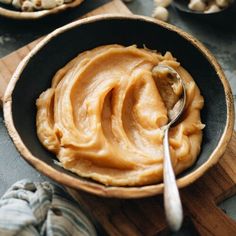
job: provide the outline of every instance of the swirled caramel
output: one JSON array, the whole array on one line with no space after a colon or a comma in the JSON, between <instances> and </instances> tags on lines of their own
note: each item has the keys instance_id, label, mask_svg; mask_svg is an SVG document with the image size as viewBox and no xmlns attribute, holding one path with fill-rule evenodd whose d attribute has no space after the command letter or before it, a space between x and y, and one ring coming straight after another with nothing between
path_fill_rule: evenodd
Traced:
<instances>
[{"instance_id":1,"label":"swirled caramel","mask_svg":"<svg viewBox=\"0 0 236 236\"><path fill-rule=\"evenodd\" d=\"M81 176L91 178L106 185L121 186L137 186L156 183L162 180L163 147L163 128L168 122L167 110L178 100L178 92L173 91L164 78L154 78L152 72L153 67L160 63L168 65L175 69L185 81L187 92L187 104L181 121L174 127L170 129L169 141L173 165L176 174L191 166L196 159L200 151L203 125L200 118L200 111L203 107L204 101L194 81L188 72L182 68L173 56L168 52L163 56L159 53L146 49L140 49L135 46L126 47L119 45L105 45L80 54L57 72L52 81L51 87L41 94L37 101L37 115L36 119L38 136L42 144L57 156L63 167Z\"/></svg>"}]
</instances>

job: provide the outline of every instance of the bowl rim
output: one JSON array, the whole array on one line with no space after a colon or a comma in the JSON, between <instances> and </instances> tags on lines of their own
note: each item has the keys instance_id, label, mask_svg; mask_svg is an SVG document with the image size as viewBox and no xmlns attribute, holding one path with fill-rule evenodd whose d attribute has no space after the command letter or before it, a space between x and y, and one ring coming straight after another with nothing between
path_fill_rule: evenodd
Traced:
<instances>
[{"instance_id":1,"label":"bowl rim","mask_svg":"<svg viewBox=\"0 0 236 236\"><path fill-rule=\"evenodd\" d=\"M31 58L52 39L58 35L66 31L79 26L97 21L115 19L139 20L144 22L153 23L166 29L174 32L181 36L198 49L214 68L217 74L220 79L224 89L227 109L227 118L225 127L222 135L215 149L211 154L206 162L200 166L195 170L187 175L177 179L177 184L180 189L192 183L205 173L209 168L215 164L224 153L233 133L234 119L234 112L233 97L231 89L222 69L215 58L204 45L195 38L194 37L173 25L144 16L132 15L127 16L116 14L106 14L104 15L94 16L73 22L55 30L38 43L26 57L20 63L12 77L7 87L3 101L3 107L5 124L9 134L19 152L25 160L40 172L61 184L78 190L83 190L90 193L105 197L130 198L137 198L151 196L163 193L163 183L144 186L130 187L124 187L108 186L85 179L75 178L59 171L55 169L51 166L40 160L27 149L15 127L13 120L12 109L12 95L17 81Z\"/></svg>"},{"instance_id":2,"label":"bowl rim","mask_svg":"<svg viewBox=\"0 0 236 236\"><path fill-rule=\"evenodd\" d=\"M0 15L4 17L13 19L18 20L36 20L52 14L56 14L60 12L64 11L67 9L76 7L81 4L84 0L75 0L69 3L65 3L59 6L52 9L48 9L31 12L25 12L14 10L10 10L3 7L0 7Z\"/></svg>"}]
</instances>

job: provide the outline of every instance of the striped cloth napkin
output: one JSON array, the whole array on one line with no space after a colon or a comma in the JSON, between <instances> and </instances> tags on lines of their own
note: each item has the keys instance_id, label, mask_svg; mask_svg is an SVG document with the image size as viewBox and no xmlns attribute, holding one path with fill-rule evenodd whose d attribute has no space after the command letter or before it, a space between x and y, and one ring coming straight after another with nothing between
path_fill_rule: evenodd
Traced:
<instances>
[{"instance_id":1,"label":"striped cloth napkin","mask_svg":"<svg viewBox=\"0 0 236 236\"><path fill-rule=\"evenodd\" d=\"M61 188L48 182L38 183L32 182L28 180L21 180L13 185L4 195L0 200L0 235L7 236L30 236L34 235L51 236L93 236L97 235L93 225L81 210L79 204L77 203Z\"/></svg>"}]
</instances>

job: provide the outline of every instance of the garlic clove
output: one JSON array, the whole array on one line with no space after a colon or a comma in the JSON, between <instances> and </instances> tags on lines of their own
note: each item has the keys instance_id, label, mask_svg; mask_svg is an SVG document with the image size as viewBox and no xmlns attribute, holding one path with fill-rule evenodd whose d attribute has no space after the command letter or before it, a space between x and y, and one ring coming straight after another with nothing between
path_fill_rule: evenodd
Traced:
<instances>
[{"instance_id":1,"label":"garlic clove","mask_svg":"<svg viewBox=\"0 0 236 236\"><path fill-rule=\"evenodd\" d=\"M169 6L172 2L172 0L154 0L154 4L158 7L158 6L165 7L165 8Z\"/></svg>"},{"instance_id":2,"label":"garlic clove","mask_svg":"<svg viewBox=\"0 0 236 236\"><path fill-rule=\"evenodd\" d=\"M57 7L58 6L63 5L64 4L64 0L56 0Z\"/></svg>"},{"instance_id":3,"label":"garlic clove","mask_svg":"<svg viewBox=\"0 0 236 236\"><path fill-rule=\"evenodd\" d=\"M189 4L188 5L189 9L193 10L194 11L198 11L203 12L206 8L206 4L201 0L191 0Z\"/></svg>"},{"instance_id":4,"label":"garlic clove","mask_svg":"<svg viewBox=\"0 0 236 236\"><path fill-rule=\"evenodd\" d=\"M42 4L41 0L31 0L31 1L33 4L35 9L39 10L42 9Z\"/></svg>"},{"instance_id":5,"label":"garlic clove","mask_svg":"<svg viewBox=\"0 0 236 236\"><path fill-rule=\"evenodd\" d=\"M28 0L24 1L21 7L21 10L25 12L33 12L34 10L34 6L32 2Z\"/></svg>"},{"instance_id":6,"label":"garlic clove","mask_svg":"<svg viewBox=\"0 0 236 236\"><path fill-rule=\"evenodd\" d=\"M42 8L45 9L51 9L56 7L57 5L56 0L42 0Z\"/></svg>"},{"instance_id":7,"label":"garlic clove","mask_svg":"<svg viewBox=\"0 0 236 236\"><path fill-rule=\"evenodd\" d=\"M229 4L229 0L215 0L217 6L220 7L224 8L228 6Z\"/></svg>"},{"instance_id":8,"label":"garlic clove","mask_svg":"<svg viewBox=\"0 0 236 236\"><path fill-rule=\"evenodd\" d=\"M169 13L167 9L161 6L159 6L155 8L153 13L152 16L153 17L159 20L163 21L167 21L169 17Z\"/></svg>"},{"instance_id":9,"label":"garlic clove","mask_svg":"<svg viewBox=\"0 0 236 236\"><path fill-rule=\"evenodd\" d=\"M13 6L17 9L21 9L23 2L22 0L13 0L12 3Z\"/></svg>"},{"instance_id":10,"label":"garlic clove","mask_svg":"<svg viewBox=\"0 0 236 236\"><path fill-rule=\"evenodd\" d=\"M220 10L220 9L216 4L212 4L208 9L203 12L206 13L210 13L219 12Z\"/></svg>"}]
</instances>

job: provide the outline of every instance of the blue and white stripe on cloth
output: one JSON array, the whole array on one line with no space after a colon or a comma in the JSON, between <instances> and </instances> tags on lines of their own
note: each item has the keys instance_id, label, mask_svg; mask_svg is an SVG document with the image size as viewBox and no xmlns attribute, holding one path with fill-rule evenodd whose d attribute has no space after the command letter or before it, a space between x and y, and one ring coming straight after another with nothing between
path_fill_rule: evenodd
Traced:
<instances>
[{"instance_id":1,"label":"blue and white stripe on cloth","mask_svg":"<svg viewBox=\"0 0 236 236\"><path fill-rule=\"evenodd\" d=\"M96 231L93 225L81 210L78 204L61 188L48 182L38 183L32 182L28 180L23 180L14 184L4 195L0 200L0 236L30 236L34 235L47 236L96 236Z\"/></svg>"}]
</instances>

